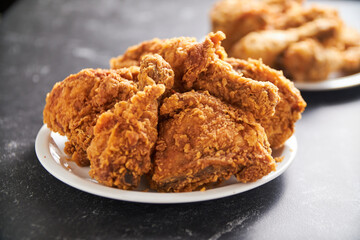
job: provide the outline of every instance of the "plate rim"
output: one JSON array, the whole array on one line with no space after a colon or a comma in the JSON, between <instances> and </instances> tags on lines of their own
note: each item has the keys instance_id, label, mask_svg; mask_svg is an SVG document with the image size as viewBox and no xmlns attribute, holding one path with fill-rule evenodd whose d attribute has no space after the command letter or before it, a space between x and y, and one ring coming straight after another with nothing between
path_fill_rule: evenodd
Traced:
<instances>
[{"instance_id":1,"label":"plate rim","mask_svg":"<svg viewBox=\"0 0 360 240\"><path fill-rule=\"evenodd\" d=\"M357 86L360 85L360 72L354 74L342 77L316 82L297 82L293 81L296 88L300 90L307 91L322 91L339 90Z\"/></svg>"},{"instance_id":2,"label":"plate rim","mask_svg":"<svg viewBox=\"0 0 360 240\"><path fill-rule=\"evenodd\" d=\"M294 134L288 139L286 143L291 145L290 155L288 160L282 164L282 167L255 182L247 183L237 183L203 191L199 191L175 193L169 193L149 192L125 190L110 187L86 180L64 169L51 155L49 145L51 130L44 124L40 129L35 140L35 151L38 159L43 167L53 176L64 183L77 189L91 194L116 200L141 203L162 204L172 204L198 202L222 198L234 195L251 190L271 181L281 175L291 164L295 158L297 151L297 141Z\"/></svg>"}]
</instances>

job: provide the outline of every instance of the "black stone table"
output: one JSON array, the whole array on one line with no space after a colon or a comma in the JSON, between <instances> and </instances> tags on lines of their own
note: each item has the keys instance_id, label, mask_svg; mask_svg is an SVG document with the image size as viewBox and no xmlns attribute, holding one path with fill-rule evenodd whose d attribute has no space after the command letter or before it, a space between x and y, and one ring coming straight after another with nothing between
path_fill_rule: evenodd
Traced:
<instances>
[{"instance_id":1,"label":"black stone table","mask_svg":"<svg viewBox=\"0 0 360 240\"><path fill-rule=\"evenodd\" d=\"M154 37L194 36L200 38L210 31L208 13L214 1L172 1L160 0L148 1L82 0L70 1L31 0L23 1L18 0L2 17L0 24L0 239L360 239L360 87L336 91L302 93L309 106L297 126L298 153L294 162L283 175L260 187L241 194L216 200L194 203L168 205L144 204L113 200L88 194L71 187L53 177L39 163L34 150L35 137L42 124L42 113L46 94L56 82L84 68L108 67L108 59L121 53L129 46ZM357 10L350 7L349 11L356 15Z\"/></svg>"}]
</instances>

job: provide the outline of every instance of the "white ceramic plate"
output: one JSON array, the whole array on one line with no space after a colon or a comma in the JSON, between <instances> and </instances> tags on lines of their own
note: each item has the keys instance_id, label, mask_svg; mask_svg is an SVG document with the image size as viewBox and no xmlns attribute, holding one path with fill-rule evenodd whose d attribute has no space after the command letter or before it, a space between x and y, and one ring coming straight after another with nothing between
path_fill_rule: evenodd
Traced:
<instances>
[{"instance_id":1,"label":"white ceramic plate","mask_svg":"<svg viewBox=\"0 0 360 240\"><path fill-rule=\"evenodd\" d=\"M286 143L281 153L274 153L274 156L283 156L284 158L277 166L277 170L257 181L252 183L238 183L234 177L215 188L204 191L198 191L182 193L163 193L138 191L122 190L105 186L98 183L88 175L89 167L79 167L73 162L67 162L65 153L63 151L66 138L50 131L44 124L36 136L35 146L36 154L43 167L51 174L63 182L80 190L97 195L113 199L136 202L149 203L180 203L195 202L215 199L238 194L260 186L268 182L281 175L289 166L294 159L297 149L297 142L295 136L292 136Z\"/></svg>"},{"instance_id":2,"label":"white ceramic plate","mask_svg":"<svg viewBox=\"0 0 360 240\"><path fill-rule=\"evenodd\" d=\"M358 74L349 75L349 76L332 79L329 79L324 81L312 83L311 82L305 83L298 83L294 82L294 83L297 88L301 90L312 91L321 91L332 90L343 89L360 85L360 73L356 73Z\"/></svg>"}]
</instances>

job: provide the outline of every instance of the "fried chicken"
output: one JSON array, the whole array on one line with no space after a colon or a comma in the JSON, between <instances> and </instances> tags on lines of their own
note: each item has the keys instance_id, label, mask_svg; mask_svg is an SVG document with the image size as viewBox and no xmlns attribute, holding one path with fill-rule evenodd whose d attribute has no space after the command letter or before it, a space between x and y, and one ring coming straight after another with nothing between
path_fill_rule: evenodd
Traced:
<instances>
[{"instance_id":1,"label":"fried chicken","mask_svg":"<svg viewBox=\"0 0 360 240\"><path fill-rule=\"evenodd\" d=\"M355 30L345 25L336 9L324 6L312 5L308 7L303 6L303 1L281 0L255 0L250 2L243 0L222 0L215 4L210 14L214 31L224 31L227 37L223 45L231 57L246 59L250 58L261 59L267 65L284 71L287 76L295 81L318 81L327 79L331 73L344 74L349 74L360 71L359 57L360 41L360 34Z\"/></svg>"},{"instance_id":2,"label":"fried chicken","mask_svg":"<svg viewBox=\"0 0 360 240\"><path fill-rule=\"evenodd\" d=\"M198 190L210 184L223 181L234 175L242 182L256 181L275 169L275 164L264 129L251 116L237 109L225 104L207 92L202 93L192 91L181 94L177 93L166 99L160 109L160 117L164 119L159 124L159 136L157 141L151 187L159 191L174 192Z\"/></svg>"},{"instance_id":3,"label":"fried chicken","mask_svg":"<svg viewBox=\"0 0 360 240\"><path fill-rule=\"evenodd\" d=\"M148 54L143 56L140 62L140 73L138 78L139 80L139 89L144 90L145 86L159 84L164 84L166 90L164 95L163 93L163 97L172 93L172 89L174 84L174 79L175 75L169 63L166 62L160 55L156 54Z\"/></svg>"},{"instance_id":4,"label":"fried chicken","mask_svg":"<svg viewBox=\"0 0 360 240\"><path fill-rule=\"evenodd\" d=\"M158 98L165 92L165 87L162 83L157 85L146 86L143 91L139 91L128 101L121 101L116 104L113 109L102 114L99 118L94 128L94 138L87 150L87 153L91 163L91 168L89 175L100 183L105 185L122 189L133 189L137 187L140 181L141 176L149 172L151 168L151 156L157 137L158 109Z\"/></svg>"},{"instance_id":5,"label":"fried chicken","mask_svg":"<svg viewBox=\"0 0 360 240\"><path fill-rule=\"evenodd\" d=\"M221 0L215 4L210 13L213 31L223 31L227 37L223 43L224 48L229 52L233 45L250 32L272 29L283 29L272 25L279 24L284 25L288 15L294 15L294 12L298 12L298 10L301 6L302 0L298 1L290 0L254 0L250 1L246 0Z\"/></svg>"},{"instance_id":6,"label":"fried chicken","mask_svg":"<svg viewBox=\"0 0 360 240\"><path fill-rule=\"evenodd\" d=\"M338 25L337 21L332 21L328 19L316 19L297 28L293 28L285 30L267 30L250 33L244 37L231 48L231 56L244 59L251 58L257 59L262 58L263 62L271 67L275 67L280 54L288 48L290 44L297 42L303 39L312 37L321 39L325 36L334 35Z\"/></svg>"},{"instance_id":7,"label":"fried chicken","mask_svg":"<svg viewBox=\"0 0 360 240\"><path fill-rule=\"evenodd\" d=\"M313 81L320 81L327 78L332 73L342 71L351 73L360 71L360 47L351 47L343 51L340 51L333 47L325 47L317 41L312 39L306 39L306 40L291 44L282 57L282 61L286 71L286 74L298 82Z\"/></svg>"},{"instance_id":8,"label":"fried chicken","mask_svg":"<svg viewBox=\"0 0 360 240\"><path fill-rule=\"evenodd\" d=\"M164 61L162 57L158 55L145 55L142 59L140 65L140 72L138 76L138 82L139 90L130 100L117 103L114 108L102 114L97 121L94 130L94 137L87 151L88 156L91 164L90 176L105 185L122 189L133 189L137 187L142 176L150 171L151 167L151 156L157 137L158 109L159 100L163 95L165 91L169 91L173 87L174 79L174 73L168 63Z\"/></svg>"},{"instance_id":9,"label":"fried chicken","mask_svg":"<svg viewBox=\"0 0 360 240\"><path fill-rule=\"evenodd\" d=\"M259 81L264 81L273 83L279 90L280 100L275 109L275 114L266 118L258 119L259 122L265 130L269 141L272 148L278 148L284 145L287 139L291 137L294 132L295 122L301 118L301 113L305 110L306 104L297 88L295 88L293 83L289 80L285 78L281 71L277 71L267 66L258 60L249 59L248 61L234 58L228 58L226 61L231 64L234 69L246 77L256 79Z\"/></svg>"},{"instance_id":10,"label":"fried chicken","mask_svg":"<svg viewBox=\"0 0 360 240\"><path fill-rule=\"evenodd\" d=\"M294 124L300 117L306 105L297 89L279 72L271 69L260 61L229 58L220 43L225 37L222 32L209 34L202 43L192 38L154 39L129 48L123 55L111 60L113 70L87 69L56 84L47 97L44 113L44 121L50 129L68 137L65 150L74 161L83 166L90 164L90 176L103 185L124 189L137 189L142 177L147 176L150 180L150 188L163 192L177 192L198 190L217 184L234 176L242 183L255 181L275 170L276 165L271 153L271 147L278 148L293 134Z\"/></svg>"},{"instance_id":11,"label":"fried chicken","mask_svg":"<svg viewBox=\"0 0 360 240\"><path fill-rule=\"evenodd\" d=\"M71 160L82 166L90 165L86 155L86 150L90 143L93 137L93 128L99 115L111 108L120 100L127 100L137 92L137 86L132 80L136 78L139 71L138 67L129 68L117 70L87 69L81 71L75 75L71 75L61 82L56 83L52 90L46 97L46 104L43 113L44 122L48 128L63 135L67 136L68 140L65 145L65 151L71 158Z\"/></svg>"},{"instance_id":12,"label":"fried chicken","mask_svg":"<svg viewBox=\"0 0 360 240\"><path fill-rule=\"evenodd\" d=\"M178 38L161 40L157 39L151 40L129 48L123 55L116 58L111 59L110 64L112 69L126 66L135 65L139 65L139 61L143 55L150 53L157 53L163 57L171 66L175 73L175 77L174 90L180 92L188 91L192 89L199 90L207 90L213 95L220 98L225 101L239 107L248 112L260 118L274 114L274 110L279 98L277 93L278 89L272 84L268 82L259 82L242 76L232 69L231 65L225 62L226 54L220 44L225 37L221 31L216 33L211 33L205 38L204 42L198 43L192 38Z\"/></svg>"}]
</instances>

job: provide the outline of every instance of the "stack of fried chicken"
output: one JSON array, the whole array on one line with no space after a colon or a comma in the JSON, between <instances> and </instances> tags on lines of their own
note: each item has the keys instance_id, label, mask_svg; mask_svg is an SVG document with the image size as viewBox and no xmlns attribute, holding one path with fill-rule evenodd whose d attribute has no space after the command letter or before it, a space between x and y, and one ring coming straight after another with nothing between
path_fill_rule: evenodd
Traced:
<instances>
[{"instance_id":1,"label":"stack of fried chicken","mask_svg":"<svg viewBox=\"0 0 360 240\"><path fill-rule=\"evenodd\" d=\"M199 190L226 180L233 176L244 183L258 180L276 169L276 163L271 154L273 148L281 148L294 131L294 124L300 117L306 105L299 92L290 81L283 76L282 72L274 70L257 60L242 60L228 57L220 42L226 38L223 32L216 32L208 35L202 43L193 38L154 39L129 48L122 56L110 60L111 69L86 69L68 77L64 81L57 83L47 97L44 112L44 121L51 130L67 136L65 151L71 160L82 166L90 165L89 175L101 184L122 189L137 189L142 177L147 178L152 189L162 192L178 192Z\"/></svg>"},{"instance_id":2,"label":"stack of fried chicken","mask_svg":"<svg viewBox=\"0 0 360 240\"><path fill-rule=\"evenodd\" d=\"M286 76L297 82L311 82L325 80L332 74L338 76L351 74L360 71L360 33L344 24L335 9L314 5L307 8L303 6L303 0L255 0L251 1L241 0L220 0L213 8L211 12L211 18L214 31L223 31L228 38L224 41L224 47L230 56L244 59L251 58L262 58L263 62L272 67L283 70Z\"/></svg>"}]
</instances>

